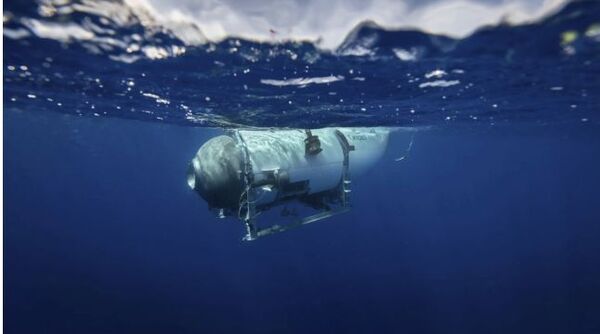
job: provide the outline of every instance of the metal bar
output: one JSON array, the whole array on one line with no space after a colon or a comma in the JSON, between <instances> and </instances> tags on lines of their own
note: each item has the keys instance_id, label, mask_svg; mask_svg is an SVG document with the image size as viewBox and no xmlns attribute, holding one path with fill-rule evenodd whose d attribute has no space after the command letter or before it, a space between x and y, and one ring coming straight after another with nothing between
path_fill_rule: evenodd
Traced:
<instances>
[{"instance_id":1,"label":"metal bar","mask_svg":"<svg viewBox=\"0 0 600 334\"><path fill-rule=\"evenodd\" d=\"M338 209L330 210L318 213L304 218L289 224L283 225L273 225L267 228L257 230L254 239L243 239L248 241L252 240L256 240L258 238L282 232L305 225L319 221L333 216L347 212L351 209L350 208L345 207Z\"/></svg>"},{"instance_id":2,"label":"metal bar","mask_svg":"<svg viewBox=\"0 0 600 334\"><path fill-rule=\"evenodd\" d=\"M256 237L256 224L254 218L256 214L255 206L253 197L254 191L252 187L253 178L252 171L252 167L248 151L246 144L238 130L234 130L233 136L236 141L242 148L243 166L243 177L245 185L245 189L241 194L238 210L238 216L244 223L247 233L243 240L254 240ZM240 215L243 207L246 207L246 213L242 218Z\"/></svg>"}]
</instances>

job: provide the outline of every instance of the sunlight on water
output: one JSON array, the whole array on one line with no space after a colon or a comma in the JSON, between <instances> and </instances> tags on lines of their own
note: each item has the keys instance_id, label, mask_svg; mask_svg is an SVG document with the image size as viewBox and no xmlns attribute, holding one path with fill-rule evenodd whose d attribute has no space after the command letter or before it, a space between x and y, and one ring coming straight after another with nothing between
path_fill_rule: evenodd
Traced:
<instances>
[{"instance_id":1,"label":"sunlight on water","mask_svg":"<svg viewBox=\"0 0 600 334\"><path fill-rule=\"evenodd\" d=\"M563 10L535 24L487 27L463 39L430 34L416 30L388 30L372 22L361 23L350 32L336 50L326 50L307 42L260 43L231 37L217 43L209 41L197 27L155 18L157 14L131 2L40 2L37 7L9 6L4 16L5 62L6 108L22 109L26 107L82 115L106 116L205 126L290 126L303 127L377 125L422 126L465 122L492 125L514 122L557 123L585 120L594 125L600 121L594 114L599 104L595 76L599 65L598 2L569 3Z\"/></svg>"}]
</instances>

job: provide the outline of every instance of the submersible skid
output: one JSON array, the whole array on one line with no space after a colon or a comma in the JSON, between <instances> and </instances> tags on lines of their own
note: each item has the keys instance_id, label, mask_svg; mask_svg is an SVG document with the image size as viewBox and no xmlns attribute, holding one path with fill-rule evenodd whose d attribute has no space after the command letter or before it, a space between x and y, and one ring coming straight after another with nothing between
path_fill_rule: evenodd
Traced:
<instances>
[{"instance_id":1,"label":"submersible skid","mask_svg":"<svg viewBox=\"0 0 600 334\"><path fill-rule=\"evenodd\" d=\"M339 127L309 130L277 129L236 129L211 139L202 145L190 163L187 175L187 182L190 188L196 191L220 217L233 216L239 218L247 228L244 240L251 240L317 221L348 211L350 207L349 197L352 177L358 176L373 166L381 157L386 149L390 130L386 128L343 128ZM307 204L319 212L285 225L273 224L266 227L259 227L257 217L261 212L294 200Z\"/></svg>"}]
</instances>

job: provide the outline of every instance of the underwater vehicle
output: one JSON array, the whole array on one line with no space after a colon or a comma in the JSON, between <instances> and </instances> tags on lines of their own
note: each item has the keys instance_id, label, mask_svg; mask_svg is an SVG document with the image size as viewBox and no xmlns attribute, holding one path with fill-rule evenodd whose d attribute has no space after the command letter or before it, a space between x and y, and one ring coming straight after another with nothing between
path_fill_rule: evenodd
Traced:
<instances>
[{"instance_id":1,"label":"underwater vehicle","mask_svg":"<svg viewBox=\"0 0 600 334\"><path fill-rule=\"evenodd\" d=\"M220 218L231 216L239 218L245 224L246 234L243 240L252 240L314 222L349 211L350 207L351 178L362 174L376 163L386 150L390 128L343 128L339 127L308 130L292 129L235 129L210 139L200 147L189 166L187 174L187 182L190 188L197 192ZM311 207L318 212L284 225L275 224L265 227L259 227L257 215L276 206L283 205L296 200ZM284 208L282 215L290 212Z\"/></svg>"}]
</instances>

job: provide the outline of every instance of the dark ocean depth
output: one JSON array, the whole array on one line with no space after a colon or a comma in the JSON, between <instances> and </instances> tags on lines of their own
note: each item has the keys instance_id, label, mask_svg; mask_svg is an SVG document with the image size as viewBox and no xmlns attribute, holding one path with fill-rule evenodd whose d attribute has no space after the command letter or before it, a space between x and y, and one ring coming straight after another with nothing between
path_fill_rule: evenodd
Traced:
<instances>
[{"instance_id":1,"label":"dark ocean depth","mask_svg":"<svg viewBox=\"0 0 600 334\"><path fill-rule=\"evenodd\" d=\"M218 220L185 182L186 165L200 144L219 131L156 123L80 117L40 112L5 112L5 280L5 329L7 333L241 333L375 332L392 333L540 333L594 333L600 330L600 208L597 195L600 188L600 136L595 129L522 127L481 131L431 130L416 134L411 156L400 162L394 160L406 150L407 135L394 134L387 154L369 174L355 180L352 212L316 224L251 242L242 242L243 225L235 219Z\"/></svg>"}]
</instances>

